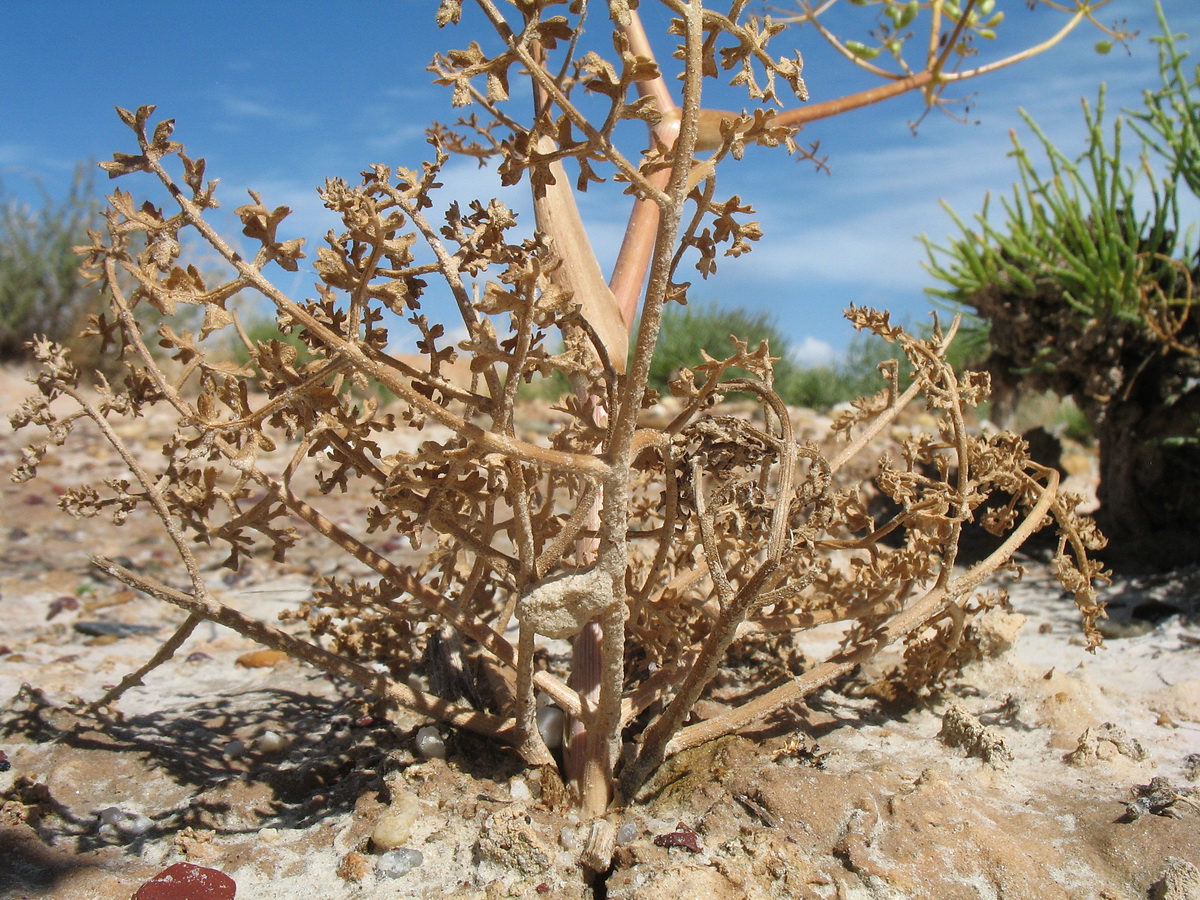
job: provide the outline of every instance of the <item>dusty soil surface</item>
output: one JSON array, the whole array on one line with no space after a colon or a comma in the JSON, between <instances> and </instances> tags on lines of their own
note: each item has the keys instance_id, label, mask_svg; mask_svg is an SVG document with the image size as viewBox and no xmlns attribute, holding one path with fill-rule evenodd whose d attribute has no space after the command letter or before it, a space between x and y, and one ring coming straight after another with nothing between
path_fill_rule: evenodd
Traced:
<instances>
[{"instance_id":1,"label":"dusty soil surface","mask_svg":"<svg viewBox=\"0 0 1200 900\"><path fill-rule=\"evenodd\" d=\"M1028 561L1028 576L1010 587L1014 613L994 615L988 630L991 653L930 697L901 702L872 687L888 660L789 715L676 758L643 801L611 814L618 838L611 872L586 878L578 862L591 826L543 802L538 773L469 735L446 734L447 759L422 759L413 752L418 716L381 717L368 699L298 663L250 654L254 644L216 626L203 626L104 719L79 711L152 655L184 614L97 577L87 560L100 552L153 575L168 572L172 561L153 527L68 518L56 508L56 491L120 471L86 438L67 446L32 484L0 483L0 747L11 767L0 775L0 897L57 900L127 900L141 884L173 862L186 861L225 872L237 882L239 898L637 898L950 898L1094 898L1200 898L1200 571L1119 580L1107 595L1112 615L1105 649L1091 655L1082 648L1074 612L1042 562ZM284 569L258 563L236 580L211 560L210 581L223 600L269 620L307 595L306 570L335 571L337 561L302 545ZM1 422L0 471L16 464L22 439ZM399 830L396 850L381 854L369 838L388 815ZM24 387L7 372L2 411L13 409ZM805 650L814 656L837 639L829 632L812 634ZM348 522L364 503L350 494L338 502Z\"/></svg>"}]
</instances>

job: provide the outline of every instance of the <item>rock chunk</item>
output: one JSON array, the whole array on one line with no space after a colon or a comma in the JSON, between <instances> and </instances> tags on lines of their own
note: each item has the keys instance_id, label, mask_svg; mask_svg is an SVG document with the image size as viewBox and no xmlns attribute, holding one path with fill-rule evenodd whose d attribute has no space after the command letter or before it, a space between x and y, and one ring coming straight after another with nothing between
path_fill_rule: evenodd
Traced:
<instances>
[{"instance_id":1,"label":"rock chunk","mask_svg":"<svg viewBox=\"0 0 1200 900\"><path fill-rule=\"evenodd\" d=\"M218 870L181 862L169 867L141 886L133 896L133 900L233 900L236 893L236 885L232 878Z\"/></svg>"}]
</instances>

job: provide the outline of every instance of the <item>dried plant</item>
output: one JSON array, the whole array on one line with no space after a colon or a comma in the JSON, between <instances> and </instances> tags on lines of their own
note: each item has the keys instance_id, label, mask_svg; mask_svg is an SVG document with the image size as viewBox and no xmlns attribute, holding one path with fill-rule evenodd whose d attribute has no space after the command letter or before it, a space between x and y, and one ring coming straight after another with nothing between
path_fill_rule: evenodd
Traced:
<instances>
[{"instance_id":1,"label":"dried plant","mask_svg":"<svg viewBox=\"0 0 1200 900\"><path fill-rule=\"evenodd\" d=\"M112 177L147 174L167 189L169 210L115 190L104 229L84 251L88 268L114 299L92 330L125 361L124 379L85 388L60 346L38 342L40 396L22 406L13 423L45 427L48 437L29 448L17 478L32 478L44 453L89 419L123 458L132 477L68 491L61 504L74 515L110 514L118 524L143 509L160 518L188 576L184 591L100 557L97 568L189 613L155 657L96 703L105 706L173 654L199 622L209 619L419 713L510 745L530 764L557 770L536 721L539 691L569 716L564 773L578 807L592 817L633 796L663 759L793 705L894 642L905 641L910 670L927 682L953 660L980 584L1052 518L1060 529L1059 573L1080 607L1090 643L1096 644L1096 532L1075 516L1054 472L1032 462L1019 438L968 433L967 410L986 394L986 378L955 372L944 358L954 327L919 340L890 323L886 313L851 307L851 322L894 343L916 371L906 391L888 368L880 394L860 401L834 425L845 442L832 457L795 437L788 411L772 389L769 348L736 341L721 359L706 354L676 379L667 424L647 425L642 412L663 402L645 386L664 304L686 301L685 263L710 273L719 255L742 256L759 234L740 198L716 199L716 167L754 142L795 150L794 126L910 89L924 89L934 105L987 23L978 3L877 4L883 17L917 6L930 21L930 52L882 90L797 110L720 113L700 108L701 79L729 71L754 102L775 103L782 88L805 100L799 55L777 59L766 50L780 23L742 19L743 1L718 14L696 2L665 0L683 69L681 106L672 100L631 3L611 0L612 53L579 47L585 1L552 16L553 1L522 0L507 18L491 0L477 3L502 43L492 56L477 44L437 57L432 67L459 107L473 104L484 113L429 132L434 159L418 170L373 165L356 185L330 179L319 194L343 224L316 252L317 296L297 302L273 284L271 266L297 271L303 242L283 236L287 208L272 208L256 194L236 212L254 252L241 252L210 225L216 186L149 107L120 112L139 148L103 164ZM292 617L308 624L311 641L249 616L209 592L193 544L223 547L234 570L262 551L284 560L300 528L374 573L369 579L324 578ZM735 641L771 640L782 646L810 627L851 622L843 648L720 715L693 723L688 718ZM523 236L511 211L495 199L434 214L437 181L452 151L496 158L503 180L531 184L538 228ZM635 198L630 227L611 286L603 281L577 212L566 163L578 168L577 191L609 179ZM170 408L177 427L158 458L140 458L113 423L155 407ZM556 408L560 424L544 438L524 426L545 413L518 400L522 383L561 372L573 387ZM1007 497L982 523L1007 538L991 556L970 567L955 567L960 532L993 493ZM250 341L229 302L240 295L270 302L283 333L300 336L309 358L281 340ZM921 397L938 427L908 439L897 457L869 458L875 438ZM339 526L312 494L343 491L351 480L368 482L375 502L358 530ZM467 336L455 347L418 306L435 281L455 299ZM575 641L569 681L535 664L535 635ZM431 656L463 653L476 687L461 691L428 678ZM420 364L388 352L388 313L420 329ZM228 327L241 333L250 361L223 362L205 339ZM379 440L393 430L432 427L419 452L386 452ZM219 279L183 262L197 245L215 250L227 267ZM535 109L521 116L508 96L516 72L532 78ZM650 126L650 148L633 156L620 149L630 119ZM756 414L735 417L716 405L731 390L752 396ZM354 387L380 384L397 398L389 413ZM171 326L187 307L204 310L198 334ZM419 564L396 561L397 536L422 551ZM170 362L150 350L149 309ZM470 383L450 377L450 362L470 360ZM445 0L439 23L457 22L461 3ZM891 501L887 515L868 507L873 491ZM69 414L50 404L64 395L76 404ZM1071 25L1097 7L1080 4ZM721 380L734 367L751 376Z\"/></svg>"}]
</instances>

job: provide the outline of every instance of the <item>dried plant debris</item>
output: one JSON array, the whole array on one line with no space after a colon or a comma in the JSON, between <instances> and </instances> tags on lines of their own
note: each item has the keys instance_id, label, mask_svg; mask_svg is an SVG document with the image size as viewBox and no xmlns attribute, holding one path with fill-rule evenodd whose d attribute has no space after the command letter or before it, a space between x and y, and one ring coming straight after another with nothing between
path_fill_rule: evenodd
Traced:
<instances>
[{"instance_id":1,"label":"dried plant debris","mask_svg":"<svg viewBox=\"0 0 1200 900\"><path fill-rule=\"evenodd\" d=\"M1185 776L1191 781L1200 780L1200 753L1191 753L1184 757L1184 764Z\"/></svg>"},{"instance_id":2,"label":"dried plant debris","mask_svg":"<svg viewBox=\"0 0 1200 900\"><path fill-rule=\"evenodd\" d=\"M1131 790L1133 799L1125 803L1126 811L1118 821L1125 822L1134 822L1146 814L1151 814L1173 818L1182 818L1185 810L1193 814L1200 812L1200 798L1195 788L1175 789L1167 778L1160 776L1155 776L1148 785L1135 785Z\"/></svg>"},{"instance_id":3,"label":"dried plant debris","mask_svg":"<svg viewBox=\"0 0 1200 900\"><path fill-rule=\"evenodd\" d=\"M1098 726L1087 728L1080 737L1077 748L1066 756L1066 761L1073 765L1082 766L1091 765L1121 756L1133 761L1141 761L1147 758L1147 752L1136 739L1130 737L1123 728L1113 723L1104 723Z\"/></svg>"},{"instance_id":4,"label":"dried plant debris","mask_svg":"<svg viewBox=\"0 0 1200 900\"><path fill-rule=\"evenodd\" d=\"M12 415L13 427L35 432L14 477L24 481L78 429L102 436L128 474L66 489L59 504L74 517L157 518L179 567L162 578L98 556L100 572L188 613L152 659L90 704L105 708L173 656L200 622L210 620L399 706L514 749L531 766L561 766L576 803L592 817L639 790L664 760L793 706L897 641L904 644L904 680L927 686L974 653L966 636L973 616L999 602L977 590L1038 529L1058 528L1057 574L1078 605L1089 647L1099 646L1101 567L1088 557L1104 540L1018 436L968 431L968 412L988 395L987 376L953 369L946 356L957 325L913 336L876 309L849 308L852 326L890 342L914 373L903 388L897 363L883 368L879 394L858 401L833 423L832 444L799 443L773 382L770 349L735 339L724 351L711 347L670 385L670 406L648 426L642 414L662 402L646 384L664 303L687 301L686 264L711 273L718 247L737 257L759 236L746 203L714 198L716 164L752 143L796 147L772 114L702 116L696 105L701 77L725 69L758 100L786 86L803 98L799 58L771 57L765 43L778 30L686 9L670 31L684 65L683 106L663 108L631 91L670 97L653 57L633 39L633 5L613 4L616 58L577 51L578 9L543 19L544 2L517 4L512 25L486 3L501 42L491 57L477 43L437 58L434 68L458 105L474 104L484 115L429 132L431 159L418 168L370 165L356 182L330 178L319 194L339 223L314 251L287 233L289 210L255 193L235 211L243 230L236 242L216 230L217 184L149 105L118 112L137 146L103 164L110 177L137 181L147 198L116 188L103 223L80 253L111 308L91 321L91 335L124 367L120 377L87 379L58 344L36 341L38 394ZM599 280L566 176L565 162L578 169L577 190L612 178L660 224L643 233L647 259L632 291ZM238 609L235 578L218 597L204 571L211 554L235 574L264 557L291 564L301 543L341 560L313 577L313 596L273 624ZM748 690L710 718L691 719L733 646L755 640L786 647L809 628L848 622L844 644L827 658L752 674ZM442 204L437 190L453 151L496 158L504 182L529 181L538 215L532 232L499 200ZM980 524L1004 538L992 554L968 567L956 566L962 529L995 496ZM522 386L554 376L569 382L548 432L545 409L522 401ZM125 424L152 415L169 417L173 433L153 453L130 442ZM573 640L569 680L539 667L536 636ZM557 758L537 729L538 704L563 710L571 730ZM919 404L934 424L884 451L877 437ZM653 141L644 155L624 155L613 129L631 119L651 125ZM255 303L274 310L279 334L252 340L237 313ZM508 79L528 72L539 104L532 120L508 105ZM354 523L332 511L351 483L370 487L370 506ZM312 296L296 300L278 285L308 257L318 280ZM432 290L454 299L458 324L429 322L421 302ZM417 358L393 352L391 331L400 321L420 334ZM733 416L719 404L732 391L751 397L751 413ZM709 124L707 137L679 124L686 114ZM457 22L458 3L445 2L440 21ZM634 308L639 324L626 354Z\"/></svg>"},{"instance_id":5,"label":"dried plant debris","mask_svg":"<svg viewBox=\"0 0 1200 900\"><path fill-rule=\"evenodd\" d=\"M939 739L948 746L961 748L970 756L976 757L995 767L1003 767L1013 761L1013 755L995 729L984 725L975 717L958 705L951 705L944 714Z\"/></svg>"}]
</instances>

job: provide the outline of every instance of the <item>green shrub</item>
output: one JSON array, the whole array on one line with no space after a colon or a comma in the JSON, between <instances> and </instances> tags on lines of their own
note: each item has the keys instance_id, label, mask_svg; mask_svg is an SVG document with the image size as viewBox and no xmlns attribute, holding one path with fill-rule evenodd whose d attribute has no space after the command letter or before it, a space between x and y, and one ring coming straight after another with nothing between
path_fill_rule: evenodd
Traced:
<instances>
[{"instance_id":1,"label":"green shrub","mask_svg":"<svg viewBox=\"0 0 1200 900\"><path fill-rule=\"evenodd\" d=\"M806 366L797 362L791 352L791 341L767 312L751 312L743 308L710 302L670 308L665 311L655 358L651 368L650 385L661 392L667 393L669 382L681 368L696 366L701 360L701 348L715 357L730 350L730 336L746 341L751 352L763 341L767 342L774 365L774 389L788 405L824 410L880 391L886 384L879 370L881 364L903 356L894 345L871 333L857 333L843 357L828 364ZM979 357L978 345L967 340L962 349L953 344L956 365ZM909 365L902 359L901 369L902 383L907 384ZM731 368L729 378L745 377L746 372Z\"/></svg>"},{"instance_id":2,"label":"green shrub","mask_svg":"<svg viewBox=\"0 0 1200 900\"><path fill-rule=\"evenodd\" d=\"M254 315L246 318L243 324L245 335L254 346L273 341L288 345L296 351L296 364L301 365L315 358L301 338L298 330L283 331L274 317L263 315ZM227 335L228 358L242 366L251 362L252 354L240 336L235 334L231 337Z\"/></svg>"},{"instance_id":3,"label":"green shrub","mask_svg":"<svg viewBox=\"0 0 1200 900\"><path fill-rule=\"evenodd\" d=\"M789 358L790 342L767 312L754 313L740 307L708 302L680 306L674 305L664 309L655 355L650 369L649 384L661 393L667 393L669 383L681 369L694 367L702 361L701 349L712 356L723 358L732 349L731 336L747 342L751 351L765 340L768 344L771 357L780 359L774 364L775 384L787 383L795 374L797 367ZM743 378L750 374L739 368L731 368L729 378Z\"/></svg>"},{"instance_id":4,"label":"green shrub","mask_svg":"<svg viewBox=\"0 0 1200 900\"><path fill-rule=\"evenodd\" d=\"M108 307L98 290L83 277L74 246L90 243L86 230L99 227L101 201L91 188L89 164L79 164L67 195L59 201L44 193L40 206L21 203L0 184L0 361L26 358L26 345L38 334L72 348L76 362L85 365L94 361L76 339L89 314Z\"/></svg>"},{"instance_id":5,"label":"green shrub","mask_svg":"<svg viewBox=\"0 0 1200 900\"><path fill-rule=\"evenodd\" d=\"M1146 94L1146 109L1104 124L1104 86L1094 109L1083 103L1087 146L1079 158L1069 158L1027 117L1044 157L1035 161L1014 135L1013 141L1019 179L1010 196L1002 197L1003 219L999 224L989 219L987 202L970 225L954 216L961 233L942 248L926 241L930 271L944 286L930 293L962 305L989 325L986 365L1003 394L1013 397L1049 390L1074 400L1099 442L1101 521L1122 552L1145 563L1148 550L1161 551L1163 565L1200 559L1200 535L1194 510L1200 502L1200 457L1197 453L1200 415L1200 320L1196 316L1200 267L1194 228L1180 225L1179 185L1195 190L1200 181L1196 137L1200 120L1200 65L1186 74L1180 38L1172 34L1160 8L1159 64L1162 88ZM1134 163L1122 153L1130 124L1148 144ZM1149 163L1149 152L1160 153L1168 174L1156 179Z\"/></svg>"},{"instance_id":6,"label":"green shrub","mask_svg":"<svg viewBox=\"0 0 1200 900\"><path fill-rule=\"evenodd\" d=\"M791 405L823 410L878 392L884 387L885 382L879 370L879 365L898 356L896 347L875 335L859 333L852 341L844 357L828 365L805 366L791 365L775 383L779 394Z\"/></svg>"}]
</instances>

